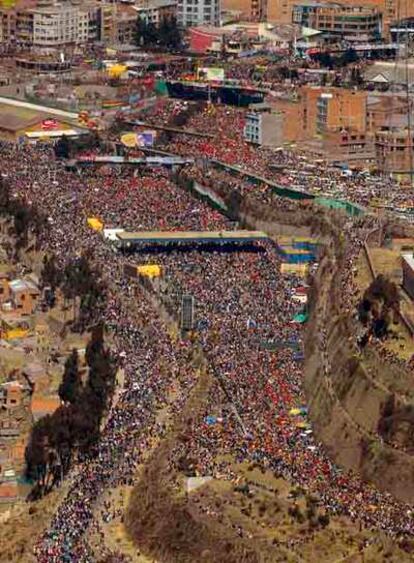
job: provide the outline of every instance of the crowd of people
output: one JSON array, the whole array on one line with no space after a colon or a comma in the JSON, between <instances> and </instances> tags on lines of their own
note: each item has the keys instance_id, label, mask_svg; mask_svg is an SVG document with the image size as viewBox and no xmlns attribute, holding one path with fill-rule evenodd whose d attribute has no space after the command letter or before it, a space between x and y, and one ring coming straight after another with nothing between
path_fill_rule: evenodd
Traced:
<instances>
[{"instance_id":1,"label":"crowd of people","mask_svg":"<svg viewBox=\"0 0 414 563\"><path fill-rule=\"evenodd\" d=\"M87 532L99 532L99 501L105 491L122 483L133 484L136 467L157 436L162 436L166 429L157 419L157 408L168 403L168 393L175 380L182 382L182 402L197 380L189 359L192 345L186 340L173 341L154 304L139 283L124 276L125 262L160 264L163 274L159 298L163 302L186 293L195 299L195 331L210 369L218 376L202 415L193 420L189 440L178 453L195 459L196 474L218 476L226 473L222 463L216 464L217 454L231 452L237 460L253 460L318 495L319 502L332 513L343 514L396 535L414 532L410 508L351 474L346 474L332 463L321 444L315 439L307 413L301 362L302 330L294 320L301 307L292 296L303 283L297 277L281 275L281 261L270 242L211 249L200 246L158 249L157 254L144 247L134 256L125 256L87 226L87 216L99 217L106 226L136 230L218 230L234 228L227 219L177 186L165 169L151 169L138 174L129 168L88 169L77 174L64 168L48 146L21 146L2 142L0 149L0 168L14 195L37 207L48 220L48 226L39 238L44 250L55 255L60 264L87 251L99 267L108 286L104 321L111 335L113 353L124 372L124 383L110 412L95 454L75 466L68 476L68 490L47 530L36 544L35 553L39 562L82 561L95 560ZM190 127L212 132L217 138L207 145L205 140L178 135L166 147L179 154L207 156L254 170L263 175L271 174L265 152L248 147L239 139L243 120L237 109L208 108L190 119ZM367 231L372 228L371 219L357 227L351 222L344 227L347 258L342 280L343 306L351 310L353 265ZM262 202L278 204L261 185L255 191L250 183L235 182L233 188L258 193ZM281 164L300 170L301 159L280 152ZM336 176L314 174L317 179L335 184ZM201 180L204 174L194 166L189 173ZM341 180L345 188L352 190L353 180ZM219 179L218 172L211 171L211 183Z\"/></svg>"},{"instance_id":2,"label":"crowd of people","mask_svg":"<svg viewBox=\"0 0 414 563\"><path fill-rule=\"evenodd\" d=\"M273 182L281 186L311 193L316 196L337 198L364 206L379 204L395 211L414 207L414 192L408 189L404 190L396 189L397 185L393 179L372 175L365 171L350 174L342 169L334 166L328 166L325 161L313 158L302 152L284 149L276 150L254 146L246 142L243 137L246 110L239 108L206 104L203 111L194 113L187 122L186 128L212 135L210 139L200 138L185 134L175 136L161 148L172 153L188 156L197 156L217 160ZM167 124L170 118L185 102L180 101L170 102L169 106L155 112L157 122ZM152 119L149 114L146 119Z\"/></svg>"}]
</instances>

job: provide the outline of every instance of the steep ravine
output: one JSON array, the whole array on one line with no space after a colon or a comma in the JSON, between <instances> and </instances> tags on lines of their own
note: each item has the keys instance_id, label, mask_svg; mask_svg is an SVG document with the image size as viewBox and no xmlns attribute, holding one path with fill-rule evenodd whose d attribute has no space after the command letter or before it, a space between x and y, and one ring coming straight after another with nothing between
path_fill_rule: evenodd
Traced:
<instances>
[{"instance_id":1,"label":"steep ravine","mask_svg":"<svg viewBox=\"0 0 414 563\"><path fill-rule=\"evenodd\" d=\"M413 418L406 415L414 410L414 405L404 404L374 378L364 364L364 356L355 349L348 320L339 314L334 304L338 302L335 283L338 273L331 261L328 275L326 265L322 264L314 282L313 295L318 295L318 299L310 304L312 311L305 340L305 386L310 414L316 436L323 442L332 459L343 467L357 471L366 479L376 484L380 489L388 491L400 500L414 502L414 452L409 446L414 431ZM319 334L322 326L327 335L325 347L321 347ZM389 369L384 362L380 369Z\"/></svg>"}]
</instances>

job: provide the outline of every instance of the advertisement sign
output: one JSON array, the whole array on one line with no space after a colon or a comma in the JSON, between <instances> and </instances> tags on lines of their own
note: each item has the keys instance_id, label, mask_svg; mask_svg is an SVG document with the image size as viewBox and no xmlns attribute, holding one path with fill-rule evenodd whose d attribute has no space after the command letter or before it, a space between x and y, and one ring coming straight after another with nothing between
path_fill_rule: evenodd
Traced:
<instances>
[{"instance_id":1,"label":"advertisement sign","mask_svg":"<svg viewBox=\"0 0 414 563\"><path fill-rule=\"evenodd\" d=\"M51 118L52 119L46 119L42 121L41 126L42 130L54 130L58 128L58 123L55 119Z\"/></svg>"},{"instance_id":2,"label":"advertisement sign","mask_svg":"<svg viewBox=\"0 0 414 563\"><path fill-rule=\"evenodd\" d=\"M223 68L213 67L203 67L198 69L198 76L200 80L215 81L223 81L224 79L224 70Z\"/></svg>"},{"instance_id":3,"label":"advertisement sign","mask_svg":"<svg viewBox=\"0 0 414 563\"><path fill-rule=\"evenodd\" d=\"M156 131L154 130L148 130L137 134L137 146L144 147L149 147L153 146L156 136Z\"/></svg>"}]
</instances>

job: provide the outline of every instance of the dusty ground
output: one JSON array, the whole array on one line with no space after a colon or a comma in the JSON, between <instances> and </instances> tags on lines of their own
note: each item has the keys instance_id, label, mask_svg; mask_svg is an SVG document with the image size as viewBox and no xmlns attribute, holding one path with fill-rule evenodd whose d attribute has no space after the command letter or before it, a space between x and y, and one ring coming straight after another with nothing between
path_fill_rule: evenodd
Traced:
<instances>
[{"instance_id":1,"label":"dusty ground","mask_svg":"<svg viewBox=\"0 0 414 563\"><path fill-rule=\"evenodd\" d=\"M46 498L34 503L29 504L22 502L7 510L3 511L0 515L0 563L31 563L35 561L33 554L33 547L35 541L47 524L53 513L55 507L59 499L64 494L64 489L52 493Z\"/></svg>"}]
</instances>

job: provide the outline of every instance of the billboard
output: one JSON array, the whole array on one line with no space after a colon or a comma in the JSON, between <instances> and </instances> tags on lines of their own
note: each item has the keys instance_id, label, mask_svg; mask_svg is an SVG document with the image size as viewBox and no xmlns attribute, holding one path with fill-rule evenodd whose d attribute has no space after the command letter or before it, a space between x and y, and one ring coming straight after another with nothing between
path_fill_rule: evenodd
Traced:
<instances>
[{"instance_id":1,"label":"billboard","mask_svg":"<svg viewBox=\"0 0 414 563\"><path fill-rule=\"evenodd\" d=\"M212 81L223 81L225 77L224 76L224 69L217 67L203 67L198 69L198 75L199 79L203 80Z\"/></svg>"},{"instance_id":2,"label":"billboard","mask_svg":"<svg viewBox=\"0 0 414 563\"><path fill-rule=\"evenodd\" d=\"M153 147L156 136L156 130L146 130L138 133L127 133L121 136L121 141L123 145L130 148L137 147Z\"/></svg>"},{"instance_id":3,"label":"billboard","mask_svg":"<svg viewBox=\"0 0 414 563\"><path fill-rule=\"evenodd\" d=\"M154 130L147 130L141 132L137 134L137 146L142 147L149 147L153 146L156 136L156 131Z\"/></svg>"}]
</instances>

